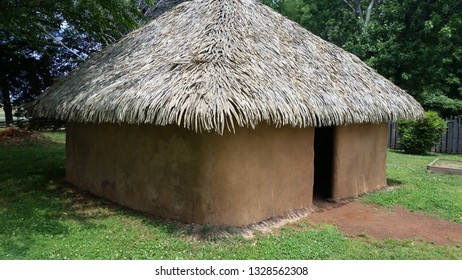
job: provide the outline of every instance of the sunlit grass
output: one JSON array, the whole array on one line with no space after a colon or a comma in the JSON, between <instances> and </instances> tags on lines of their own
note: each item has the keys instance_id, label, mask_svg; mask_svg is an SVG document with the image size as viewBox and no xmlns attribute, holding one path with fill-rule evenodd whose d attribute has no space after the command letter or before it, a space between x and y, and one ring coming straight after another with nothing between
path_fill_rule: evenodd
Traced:
<instances>
[{"instance_id":1,"label":"sunlit grass","mask_svg":"<svg viewBox=\"0 0 462 280\"><path fill-rule=\"evenodd\" d=\"M392 240L380 241L370 238L350 239L332 225L314 225L303 221L268 233L254 232L254 237L246 238L239 234L215 237L212 228L194 237L186 225L154 219L147 215L121 207L106 200L79 191L63 182L65 153L64 144L37 144L24 146L12 146L0 145L0 259L462 259L462 246L439 246L418 240ZM451 220L460 219L460 215L451 212L459 209L456 202L462 195L450 186L460 184L459 177L426 174L424 169L426 161L431 161L433 157L419 157L390 153L388 171L390 178L400 183L401 187L393 191L380 193L365 197L366 201L389 205L398 203L407 207L424 211L430 207L436 214ZM64 133L49 135L58 142L64 142ZM421 196L430 201L419 207ZM414 194L423 190L429 194ZM442 195L451 189L449 197ZM435 195L435 188L439 194Z\"/></svg>"},{"instance_id":2,"label":"sunlit grass","mask_svg":"<svg viewBox=\"0 0 462 280\"><path fill-rule=\"evenodd\" d=\"M65 138L66 136L65 131L52 131L48 132L41 133L53 141L59 143L65 143Z\"/></svg>"},{"instance_id":3,"label":"sunlit grass","mask_svg":"<svg viewBox=\"0 0 462 280\"><path fill-rule=\"evenodd\" d=\"M388 153L387 166L387 177L390 185L397 185L394 189L377 192L364 197L363 201L384 206L389 206L400 205L413 211L418 211L462 224L462 176L446 174L432 174L427 172L427 165L437 158L457 159L462 160L462 155L447 155L437 154L425 156L406 155L398 152L391 151Z\"/></svg>"}]
</instances>

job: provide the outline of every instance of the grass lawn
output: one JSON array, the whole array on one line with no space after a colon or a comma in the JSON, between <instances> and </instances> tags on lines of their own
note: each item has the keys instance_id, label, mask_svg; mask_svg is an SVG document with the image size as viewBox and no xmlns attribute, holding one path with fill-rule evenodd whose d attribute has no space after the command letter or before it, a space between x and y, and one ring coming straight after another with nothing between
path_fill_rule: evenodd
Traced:
<instances>
[{"instance_id":1,"label":"grass lawn","mask_svg":"<svg viewBox=\"0 0 462 280\"><path fill-rule=\"evenodd\" d=\"M417 240L392 240L380 241L367 237L351 240L332 225L314 225L303 221L268 233L256 232L254 237L246 239L240 235L216 237L211 229L203 228L201 238L192 238L187 226L153 219L147 215L118 206L105 200L77 191L63 182L65 153L63 132L46 134L59 143L53 144L39 144L23 146L10 146L0 145L0 259L462 259L462 246L440 246ZM387 169L391 183L401 185L394 190L380 192L362 197L361 200L382 205L402 205L407 208L461 223L462 201L462 177L426 173L425 167L435 156L411 156L390 152Z\"/></svg>"},{"instance_id":2,"label":"grass lawn","mask_svg":"<svg viewBox=\"0 0 462 280\"><path fill-rule=\"evenodd\" d=\"M63 131L57 131L55 132L42 132L42 134L46 136L51 139L51 140L55 142L64 144L65 142L65 132Z\"/></svg>"}]
</instances>

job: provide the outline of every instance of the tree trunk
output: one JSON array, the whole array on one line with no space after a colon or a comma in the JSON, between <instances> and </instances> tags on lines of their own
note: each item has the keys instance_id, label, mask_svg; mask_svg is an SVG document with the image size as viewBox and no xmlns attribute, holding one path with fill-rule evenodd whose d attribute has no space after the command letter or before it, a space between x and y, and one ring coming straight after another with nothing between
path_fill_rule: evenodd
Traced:
<instances>
[{"instance_id":1,"label":"tree trunk","mask_svg":"<svg viewBox=\"0 0 462 280\"><path fill-rule=\"evenodd\" d=\"M13 109L12 107L10 95L8 81L4 79L0 79L0 88L2 92L3 98L3 108L5 115L6 126L10 126L13 122Z\"/></svg>"},{"instance_id":2,"label":"tree trunk","mask_svg":"<svg viewBox=\"0 0 462 280\"><path fill-rule=\"evenodd\" d=\"M362 16L361 5L360 0L355 0L353 1L354 3L354 7L355 15L356 17L360 17Z\"/></svg>"},{"instance_id":3,"label":"tree trunk","mask_svg":"<svg viewBox=\"0 0 462 280\"><path fill-rule=\"evenodd\" d=\"M375 3L375 0L371 0L369 5L367 9L367 12L365 22L365 27L367 27L370 21L370 19L373 7Z\"/></svg>"}]
</instances>

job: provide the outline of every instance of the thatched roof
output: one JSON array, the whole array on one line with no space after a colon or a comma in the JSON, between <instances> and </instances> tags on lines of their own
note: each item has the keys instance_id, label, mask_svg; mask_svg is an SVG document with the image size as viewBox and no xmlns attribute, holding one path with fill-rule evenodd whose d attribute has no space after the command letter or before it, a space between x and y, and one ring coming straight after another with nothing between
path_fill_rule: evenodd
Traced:
<instances>
[{"instance_id":1,"label":"thatched roof","mask_svg":"<svg viewBox=\"0 0 462 280\"><path fill-rule=\"evenodd\" d=\"M151 123L160 125L175 124L197 131L215 131L220 133L235 126L254 127L261 122L267 122L277 126L288 125L296 127L338 125L354 123L378 123L401 118L420 118L423 114L422 107L409 95L362 62L355 56L323 40L259 2L252 0L193 0L180 5L139 29L131 33L82 64L67 77L53 85L38 101L33 112L35 117L51 117L78 122L115 123Z\"/></svg>"}]
</instances>

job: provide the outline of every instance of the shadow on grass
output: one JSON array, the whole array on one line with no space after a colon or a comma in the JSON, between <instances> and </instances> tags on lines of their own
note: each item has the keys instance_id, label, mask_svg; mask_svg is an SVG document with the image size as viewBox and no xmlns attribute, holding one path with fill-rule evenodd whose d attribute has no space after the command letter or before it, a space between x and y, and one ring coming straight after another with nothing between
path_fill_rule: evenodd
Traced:
<instances>
[{"instance_id":1,"label":"shadow on grass","mask_svg":"<svg viewBox=\"0 0 462 280\"><path fill-rule=\"evenodd\" d=\"M147 226L157 228L158 231L171 236L184 233L183 226L177 222L165 220L147 214L132 210L115 203L80 190L64 181L65 150L63 145L35 145L31 146L0 146L0 259L27 258L31 247L45 239L62 238L75 233L75 227L82 231L94 229L103 230L111 226L100 221L112 216L119 215L122 220L126 222L127 227Z\"/></svg>"},{"instance_id":2,"label":"shadow on grass","mask_svg":"<svg viewBox=\"0 0 462 280\"><path fill-rule=\"evenodd\" d=\"M102 204L96 200L87 198L82 195L60 181L64 176L64 145L59 147L45 146L10 147L6 146L0 146L0 225L0 258L7 258L11 255L15 258L26 257L29 249L37 240L46 236L66 236L69 232L69 226L62 221L73 220L84 228L96 227L89 218L103 217L109 215L109 212L100 212L93 210Z\"/></svg>"},{"instance_id":3,"label":"shadow on grass","mask_svg":"<svg viewBox=\"0 0 462 280\"><path fill-rule=\"evenodd\" d=\"M402 185L402 181L397 180L389 178L387 178L387 185L393 187Z\"/></svg>"}]
</instances>

